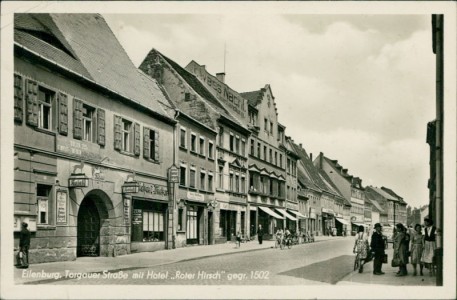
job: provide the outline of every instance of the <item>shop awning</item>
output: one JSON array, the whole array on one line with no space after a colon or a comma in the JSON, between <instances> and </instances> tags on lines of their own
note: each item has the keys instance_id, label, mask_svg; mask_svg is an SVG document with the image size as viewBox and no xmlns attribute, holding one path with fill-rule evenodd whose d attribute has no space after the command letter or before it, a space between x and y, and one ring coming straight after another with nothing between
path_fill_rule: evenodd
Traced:
<instances>
[{"instance_id":1,"label":"shop awning","mask_svg":"<svg viewBox=\"0 0 457 300\"><path fill-rule=\"evenodd\" d=\"M335 218L336 220L345 225L348 225L350 223L345 220L346 219L341 218Z\"/></svg>"},{"instance_id":2,"label":"shop awning","mask_svg":"<svg viewBox=\"0 0 457 300\"><path fill-rule=\"evenodd\" d=\"M285 219L285 218L274 212L274 211L267 207L259 206L259 208L269 215L274 217L278 219Z\"/></svg>"},{"instance_id":3,"label":"shop awning","mask_svg":"<svg viewBox=\"0 0 457 300\"><path fill-rule=\"evenodd\" d=\"M307 218L306 216L297 211L293 210L288 210L288 212L292 213L298 217L299 218L303 219Z\"/></svg>"},{"instance_id":4,"label":"shop awning","mask_svg":"<svg viewBox=\"0 0 457 300\"><path fill-rule=\"evenodd\" d=\"M278 211L284 216L289 219L293 221L297 221L297 219L291 215L287 213L285 209L276 208L277 212Z\"/></svg>"},{"instance_id":5,"label":"shop awning","mask_svg":"<svg viewBox=\"0 0 457 300\"><path fill-rule=\"evenodd\" d=\"M351 223L357 226L360 226L367 227L367 225L361 223L357 223L353 222Z\"/></svg>"}]
</instances>

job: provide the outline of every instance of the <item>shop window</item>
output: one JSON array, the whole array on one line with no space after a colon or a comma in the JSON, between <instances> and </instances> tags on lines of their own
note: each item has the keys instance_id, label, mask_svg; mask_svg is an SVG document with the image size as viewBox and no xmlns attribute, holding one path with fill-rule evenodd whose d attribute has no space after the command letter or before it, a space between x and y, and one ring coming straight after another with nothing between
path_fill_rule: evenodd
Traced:
<instances>
[{"instance_id":1,"label":"shop window","mask_svg":"<svg viewBox=\"0 0 457 300\"><path fill-rule=\"evenodd\" d=\"M191 169L190 172L190 178L189 185L191 188L195 188L196 186L196 181L195 183L196 179L195 177L196 175L196 171L193 169Z\"/></svg>"},{"instance_id":2,"label":"shop window","mask_svg":"<svg viewBox=\"0 0 457 300\"><path fill-rule=\"evenodd\" d=\"M201 190L205 190L205 188L206 174L202 172L200 174L200 188Z\"/></svg>"},{"instance_id":3,"label":"shop window","mask_svg":"<svg viewBox=\"0 0 457 300\"><path fill-rule=\"evenodd\" d=\"M180 169L180 185L182 186L186 186L186 167L181 166Z\"/></svg>"},{"instance_id":4,"label":"shop window","mask_svg":"<svg viewBox=\"0 0 457 300\"><path fill-rule=\"evenodd\" d=\"M183 231L184 230L183 225L183 208L179 208L178 211L178 226L177 230L179 231Z\"/></svg>"},{"instance_id":5,"label":"shop window","mask_svg":"<svg viewBox=\"0 0 457 300\"><path fill-rule=\"evenodd\" d=\"M147 211L143 210L143 242L153 242L164 241L164 216L163 212L157 211Z\"/></svg>"},{"instance_id":6,"label":"shop window","mask_svg":"<svg viewBox=\"0 0 457 300\"><path fill-rule=\"evenodd\" d=\"M38 127L44 129L48 130L52 130L52 123L53 121L52 116L54 103L54 99L55 93L40 86L38 93Z\"/></svg>"},{"instance_id":7,"label":"shop window","mask_svg":"<svg viewBox=\"0 0 457 300\"><path fill-rule=\"evenodd\" d=\"M208 157L212 159L214 156L213 151L214 153L214 146L212 141L209 141L208 146Z\"/></svg>"},{"instance_id":8,"label":"shop window","mask_svg":"<svg viewBox=\"0 0 457 300\"><path fill-rule=\"evenodd\" d=\"M209 174L208 175L208 191L213 191L213 175Z\"/></svg>"},{"instance_id":9,"label":"shop window","mask_svg":"<svg viewBox=\"0 0 457 300\"><path fill-rule=\"evenodd\" d=\"M197 226L197 221L198 216L197 215L197 211L194 207L190 206L187 210L187 230L186 235L187 239L196 239L198 238L197 231L198 227Z\"/></svg>"},{"instance_id":10,"label":"shop window","mask_svg":"<svg viewBox=\"0 0 457 300\"><path fill-rule=\"evenodd\" d=\"M48 185L46 185L38 184L36 190L37 200L38 224L42 224L44 225L49 224L49 207L50 197L52 186Z\"/></svg>"},{"instance_id":11,"label":"shop window","mask_svg":"<svg viewBox=\"0 0 457 300\"><path fill-rule=\"evenodd\" d=\"M183 128L181 128L180 131L180 147L186 148L187 147L186 142L186 130Z\"/></svg>"},{"instance_id":12,"label":"shop window","mask_svg":"<svg viewBox=\"0 0 457 300\"><path fill-rule=\"evenodd\" d=\"M196 136L195 134L191 134L191 151L196 152Z\"/></svg>"},{"instance_id":13,"label":"shop window","mask_svg":"<svg viewBox=\"0 0 457 300\"><path fill-rule=\"evenodd\" d=\"M204 155L205 153L204 154L205 150L205 139L202 137L200 137L199 141L199 145L200 155Z\"/></svg>"}]
</instances>

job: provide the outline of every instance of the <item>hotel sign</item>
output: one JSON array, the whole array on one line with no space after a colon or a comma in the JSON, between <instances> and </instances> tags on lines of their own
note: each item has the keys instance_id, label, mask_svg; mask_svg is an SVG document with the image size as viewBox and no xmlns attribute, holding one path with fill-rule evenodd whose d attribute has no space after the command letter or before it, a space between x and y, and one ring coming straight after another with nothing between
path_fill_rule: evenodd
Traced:
<instances>
[{"instance_id":1,"label":"hotel sign","mask_svg":"<svg viewBox=\"0 0 457 300\"><path fill-rule=\"evenodd\" d=\"M128 182L124 182L124 184L122 187L122 193L126 194L131 193L138 193L139 189L139 187L138 182L134 181L130 181Z\"/></svg>"},{"instance_id":2,"label":"hotel sign","mask_svg":"<svg viewBox=\"0 0 457 300\"><path fill-rule=\"evenodd\" d=\"M86 174L71 174L68 180L68 187L72 188L77 187L88 187L89 182L89 178L84 175Z\"/></svg>"},{"instance_id":3,"label":"hotel sign","mask_svg":"<svg viewBox=\"0 0 457 300\"><path fill-rule=\"evenodd\" d=\"M56 152L79 157L79 158L95 160L97 161L101 160L101 155L99 154L100 148L97 144L88 142L71 139L69 139L66 137L57 136L56 141Z\"/></svg>"}]
</instances>

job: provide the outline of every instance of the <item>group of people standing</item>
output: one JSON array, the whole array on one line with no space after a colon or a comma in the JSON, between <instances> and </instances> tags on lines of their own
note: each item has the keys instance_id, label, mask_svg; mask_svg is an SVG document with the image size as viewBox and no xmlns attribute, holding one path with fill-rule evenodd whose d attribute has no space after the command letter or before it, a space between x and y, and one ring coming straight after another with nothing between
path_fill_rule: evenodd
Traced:
<instances>
[{"instance_id":1,"label":"group of people standing","mask_svg":"<svg viewBox=\"0 0 457 300\"><path fill-rule=\"evenodd\" d=\"M423 276L423 270L424 266L430 270L430 276L434 276L434 250L436 249L435 234L436 229L431 219L427 217L424 220L425 228L422 234L422 225L416 224L413 229L409 229L400 223L396 225L392 239L394 252L393 250L392 266L400 268L395 276L399 277L408 275L407 264L411 263L413 267L413 275L417 277L417 264L420 268L420 275ZM385 274L382 270L382 264L387 262L387 257L385 253L387 246L387 237L382 234L382 227L380 223L376 223L374 227L374 231L371 238L371 243L368 243L368 235L366 234L363 226L359 226L354 246L353 252L358 254L360 259L367 261L370 255L374 258L373 275L381 275ZM363 272L363 262L359 268L359 272Z\"/></svg>"}]
</instances>

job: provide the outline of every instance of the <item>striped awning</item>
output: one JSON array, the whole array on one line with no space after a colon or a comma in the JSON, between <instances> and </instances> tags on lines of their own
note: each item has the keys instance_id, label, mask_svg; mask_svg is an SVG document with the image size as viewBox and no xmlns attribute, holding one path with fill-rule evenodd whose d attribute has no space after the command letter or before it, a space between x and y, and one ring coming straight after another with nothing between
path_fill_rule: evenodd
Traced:
<instances>
[{"instance_id":1,"label":"striped awning","mask_svg":"<svg viewBox=\"0 0 457 300\"><path fill-rule=\"evenodd\" d=\"M348 225L349 224L345 219L336 217L335 220L336 220L345 225Z\"/></svg>"},{"instance_id":2,"label":"striped awning","mask_svg":"<svg viewBox=\"0 0 457 300\"><path fill-rule=\"evenodd\" d=\"M260 209L271 216L272 216L278 219L285 219L285 218L274 212L274 211L267 207L259 206Z\"/></svg>"},{"instance_id":3,"label":"striped awning","mask_svg":"<svg viewBox=\"0 0 457 300\"><path fill-rule=\"evenodd\" d=\"M297 211L293 210L289 210L287 211L294 214L299 218L303 219L307 218L306 216Z\"/></svg>"},{"instance_id":4,"label":"striped awning","mask_svg":"<svg viewBox=\"0 0 457 300\"><path fill-rule=\"evenodd\" d=\"M276 208L277 212L278 211L284 216L289 219L293 221L297 221L297 219L291 215L287 213L285 209Z\"/></svg>"}]
</instances>

